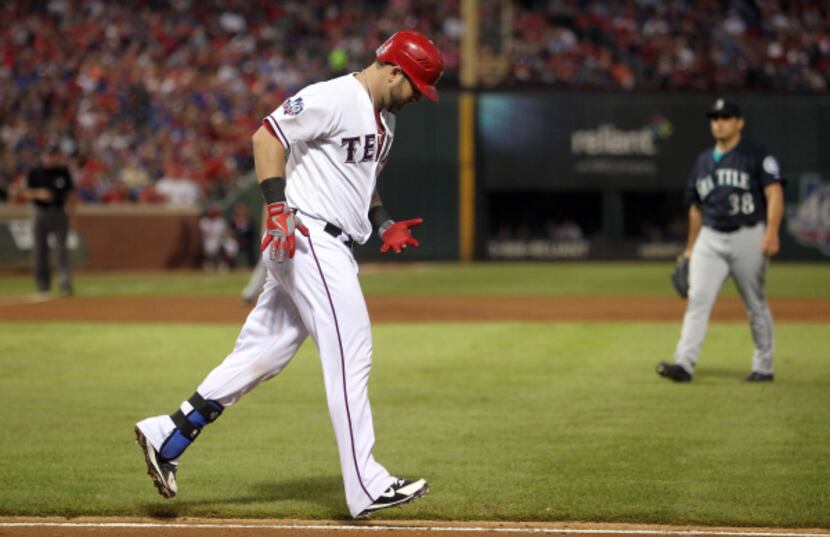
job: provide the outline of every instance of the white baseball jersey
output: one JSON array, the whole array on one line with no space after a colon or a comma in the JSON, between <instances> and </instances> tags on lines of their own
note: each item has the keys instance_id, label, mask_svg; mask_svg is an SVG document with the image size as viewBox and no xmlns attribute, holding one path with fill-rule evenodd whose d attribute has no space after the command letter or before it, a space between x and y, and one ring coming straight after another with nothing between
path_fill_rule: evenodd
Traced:
<instances>
[{"instance_id":1,"label":"white baseball jersey","mask_svg":"<svg viewBox=\"0 0 830 537\"><path fill-rule=\"evenodd\" d=\"M288 152L286 196L289 206L299 210L301 220L304 213L337 226L361 245L371 236L372 226L368 219L369 207L378 176L388 156L394 136L395 116L385 110L376 115L368 94L355 75L351 74L311 85L286 101L263 120L264 125L276 136Z\"/></svg>"},{"instance_id":2,"label":"white baseball jersey","mask_svg":"<svg viewBox=\"0 0 830 537\"><path fill-rule=\"evenodd\" d=\"M351 514L356 517L395 482L395 478L372 455L375 439L368 393L368 379L372 361L372 344L370 319L360 285L357 264L343 234L335 238L326 228L326 223L337 226L357 242L364 243L372 232L368 211L378 175L388 155L395 124L392 113L376 114L368 93L355 76L349 75L306 87L264 119L263 123L288 151L286 172L288 205L297 209L308 233L295 232L296 250L294 257L279 263L267 248L262 259L268 273L264 289L240 333L232 352L196 388L201 397L229 408L246 393L283 370L307 338L311 337L319 350L331 419L338 447L347 505ZM153 449L160 451L178 428L169 415L160 415L143 420L136 424ZM179 407L186 416L194 411L187 400Z\"/></svg>"}]
</instances>

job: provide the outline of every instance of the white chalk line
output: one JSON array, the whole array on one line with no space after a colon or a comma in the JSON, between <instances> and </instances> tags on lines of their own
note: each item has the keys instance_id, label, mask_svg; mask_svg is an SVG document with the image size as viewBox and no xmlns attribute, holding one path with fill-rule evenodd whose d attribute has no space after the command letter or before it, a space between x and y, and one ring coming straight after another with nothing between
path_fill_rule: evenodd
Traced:
<instances>
[{"instance_id":1,"label":"white chalk line","mask_svg":"<svg viewBox=\"0 0 830 537\"><path fill-rule=\"evenodd\" d=\"M30 294L28 295L12 296L0 297L0 306L16 306L49 302L56 299L54 296L46 294Z\"/></svg>"},{"instance_id":2,"label":"white chalk line","mask_svg":"<svg viewBox=\"0 0 830 537\"><path fill-rule=\"evenodd\" d=\"M618 529L529 528L509 527L442 527L420 526L318 525L251 524L163 523L82 523L60 522L0 522L0 528L27 527L103 528L140 529L163 528L198 529L261 529L284 530L359 531L421 531L475 533L480 532L505 533L595 535L643 535L688 536L751 537L829 537L830 533L773 532L722 530Z\"/></svg>"}]
</instances>

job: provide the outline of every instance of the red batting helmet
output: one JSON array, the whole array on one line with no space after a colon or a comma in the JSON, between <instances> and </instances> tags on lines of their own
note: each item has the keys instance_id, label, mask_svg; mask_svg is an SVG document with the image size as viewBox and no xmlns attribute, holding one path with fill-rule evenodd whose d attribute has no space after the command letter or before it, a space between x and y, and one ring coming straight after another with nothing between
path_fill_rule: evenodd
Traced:
<instances>
[{"instance_id":1,"label":"red batting helmet","mask_svg":"<svg viewBox=\"0 0 830 537\"><path fill-rule=\"evenodd\" d=\"M400 67L410 80L417 87L418 91L432 101L438 101L438 93L434 86L442 74L443 70L443 57L435 44L419 32L411 30L404 30L396 33L377 49L376 54L377 59Z\"/></svg>"}]
</instances>

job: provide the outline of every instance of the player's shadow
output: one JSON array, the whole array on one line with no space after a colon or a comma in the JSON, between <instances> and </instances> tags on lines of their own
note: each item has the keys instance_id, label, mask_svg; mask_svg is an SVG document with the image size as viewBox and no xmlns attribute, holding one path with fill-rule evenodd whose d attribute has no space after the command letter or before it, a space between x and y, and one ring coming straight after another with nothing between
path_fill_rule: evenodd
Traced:
<instances>
[{"instance_id":1,"label":"player's shadow","mask_svg":"<svg viewBox=\"0 0 830 537\"><path fill-rule=\"evenodd\" d=\"M176 499L160 502L144 503L140 508L144 515L159 518L173 518L181 516L192 516L194 507L217 505L243 505L257 503L296 500L312 502L322 506L335 513L342 512L346 513L342 480L339 475L331 475L284 481L264 481L252 484L245 494L224 496L218 494L209 499L196 500Z\"/></svg>"}]
</instances>

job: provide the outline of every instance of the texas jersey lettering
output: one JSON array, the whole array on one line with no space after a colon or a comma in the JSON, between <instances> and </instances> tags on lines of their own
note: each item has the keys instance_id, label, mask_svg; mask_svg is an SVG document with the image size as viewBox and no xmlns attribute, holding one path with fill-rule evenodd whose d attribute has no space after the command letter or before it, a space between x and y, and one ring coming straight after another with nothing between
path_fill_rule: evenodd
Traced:
<instances>
[{"instance_id":1,"label":"texas jersey lettering","mask_svg":"<svg viewBox=\"0 0 830 537\"><path fill-rule=\"evenodd\" d=\"M299 208L307 215L323 219L338 227L360 244L366 243L373 230L368 219L369 204L379 175L389 154L394 137L395 115L385 110L377 114L359 81L351 73L331 80L310 85L281 105L264 119L263 123L279 140L288 152L286 172L291 178L286 189L286 197L290 207Z\"/></svg>"},{"instance_id":2,"label":"texas jersey lettering","mask_svg":"<svg viewBox=\"0 0 830 537\"><path fill-rule=\"evenodd\" d=\"M380 161L382 166L385 162L391 144L384 144L385 139L384 132L377 135L373 134L367 134L363 136L348 137L341 139L341 145L347 148L344 162L353 164L357 162L363 163L365 162ZM361 158L356 161L356 155L363 153ZM358 150L362 147L362 151Z\"/></svg>"}]
</instances>

